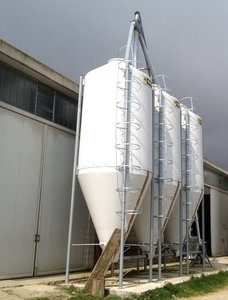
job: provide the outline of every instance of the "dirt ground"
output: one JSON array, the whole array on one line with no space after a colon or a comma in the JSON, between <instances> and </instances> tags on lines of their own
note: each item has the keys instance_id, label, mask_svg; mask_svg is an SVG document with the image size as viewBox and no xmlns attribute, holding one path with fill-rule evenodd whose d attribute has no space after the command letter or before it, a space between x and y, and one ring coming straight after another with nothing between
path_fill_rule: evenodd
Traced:
<instances>
[{"instance_id":1,"label":"dirt ground","mask_svg":"<svg viewBox=\"0 0 228 300\"><path fill-rule=\"evenodd\" d=\"M5 288L1 288L0 293L0 299L3 300L25 300L29 299L30 300L34 299L51 300L57 299L58 300L62 300L69 299L67 295L66 289L60 286L49 285L45 284L37 284L33 285L25 285L10 287Z\"/></svg>"},{"instance_id":2,"label":"dirt ground","mask_svg":"<svg viewBox=\"0 0 228 300\"><path fill-rule=\"evenodd\" d=\"M227 300L228 298L228 287L225 288L216 292L210 293L203 296L194 297L186 298L181 298L184 300Z\"/></svg>"},{"instance_id":3,"label":"dirt ground","mask_svg":"<svg viewBox=\"0 0 228 300\"><path fill-rule=\"evenodd\" d=\"M0 300L51 300L62 300L69 299L67 293L66 287L64 284L65 275L44 276L45 277L7 280L0 281ZM132 293L139 294L149 289L152 289L157 287L161 287L167 282L172 282L173 284L187 280L191 277L190 276L178 277L177 274L178 268L176 271L174 266L170 265L167 269L163 271L163 281L157 283L156 279L152 283L148 283L148 272L144 273L142 272L124 279L124 289L122 295L128 295ZM213 293L208 294L204 296L186 298L186 300L228 300L228 285L226 288ZM211 262L214 268L207 267L209 272L207 273L212 273L222 269L224 270L228 270L228 255L227 257L211 258ZM78 287L83 287L89 275L89 272L79 272L70 275L71 283ZM118 275L113 278L109 278L106 282L106 287L110 288L110 293L113 288L113 294L118 293ZM195 268L191 268L191 274L200 273L197 267Z\"/></svg>"},{"instance_id":4,"label":"dirt ground","mask_svg":"<svg viewBox=\"0 0 228 300\"><path fill-rule=\"evenodd\" d=\"M64 300L69 299L66 292L65 288L57 286L53 286L44 284L42 285L36 285L20 286L8 288L2 288L0 291L0 299L3 300L31 300L36 299L45 300L53 300L55 299L60 300ZM228 300L228 286L227 288L202 296L186 298L180 298L186 300Z\"/></svg>"},{"instance_id":5,"label":"dirt ground","mask_svg":"<svg viewBox=\"0 0 228 300\"><path fill-rule=\"evenodd\" d=\"M42 300L65 300L69 299L65 287L57 285L39 284L33 284L35 285L18 286L3 288L1 288L0 293L0 300L33 300L37 299ZM186 298L180 298L186 300L228 300L228 286L227 288L202 296Z\"/></svg>"}]
</instances>

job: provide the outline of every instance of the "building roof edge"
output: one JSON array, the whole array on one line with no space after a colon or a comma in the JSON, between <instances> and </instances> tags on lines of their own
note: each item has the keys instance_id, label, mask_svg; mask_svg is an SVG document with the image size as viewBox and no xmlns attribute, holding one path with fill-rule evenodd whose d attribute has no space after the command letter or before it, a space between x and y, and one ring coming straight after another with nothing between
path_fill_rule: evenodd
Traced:
<instances>
[{"instance_id":1,"label":"building roof edge","mask_svg":"<svg viewBox=\"0 0 228 300\"><path fill-rule=\"evenodd\" d=\"M1 39L0 40L0 54L3 55L16 62L23 66L23 70L24 72L27 67L31 72L31 70L36 73L37 73L39 77L43 77L54 82L54 83L59 85L66 89L67 89L74 93L78 94L78 89L79 91L78 85L76 82L64 75L58 72L37 60L24 52L18 49L14 46L8 43Z\"/></svg>"}]
</instances>

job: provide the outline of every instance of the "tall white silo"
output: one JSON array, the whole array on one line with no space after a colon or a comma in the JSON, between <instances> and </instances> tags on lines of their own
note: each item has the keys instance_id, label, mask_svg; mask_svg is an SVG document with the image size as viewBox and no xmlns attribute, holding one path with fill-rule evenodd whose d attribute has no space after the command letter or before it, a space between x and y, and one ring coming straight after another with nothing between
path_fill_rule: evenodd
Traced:
<instances>
[{"instance_id":1,"label":"tall white silo","mask_svg":"<svg viewBox=\"0 0 228 300\"><path fill-rule=\"evenodd\" d=\"M159 177L159 143L164 142L164 151L162 159L163 159L164 171L164 197L162 203L162 232L164 231L169 216L171 212L176 199L180 190L181 170L181 160L180 137L180 105L178 100L164 91L162 91L160 87L154 85L154 93L155 99L154 103L155 107L154 120L154 169L155 173L154 176L155 180L154 187L155 191L153 192L154 196L154 212L153 210L154 218L153 239L153 243L157 243L158 237L158 228L157 224L158 220L158 184L155 179ZM142 214L138 215L136 218L134 227L138 240L140 244L148 243L149 239L150 209L151 189L148 189L148 192L142 204L141 209ZM164 107L164 123L163 127L164 133L164 141L160 141L159 132L159 108L162 104ZM149 251L147 246L142 246L143 251ZM163 98L161 102L161 97Z\"/></svg>"},{"instance_id":2,"label":"tall white silo","mask_svg":"<svg viewBox=\"0 0 228 300\"><path fill-rule=\"evenodd\" d=\"M148 188L151 180L152 168L152 120L152 91L150 78L144 73L133 67L123 60L119 59L113 59L103 66L89 72L85 77L80 143L79 147L78 178L101 245L105 245L108 241L114 229L120 228L120 218L119 213L121 209L119 193L122 189L126 189L127 193L126 206L126 232L128 232L133 223L135 215L129 213L137 211ZM123 148L127 145L124 145L123 136L128 125L129 142L128 149L129 149L128 166L123 166ZM127 66L129 66L130 80L130 91L126 100L126 79L126 72ZM122 186L122 172L125 167L128 167L128 177L127 186ZM125 109L130 104L131 109L128 122L124 119Z\"/></svg>"},{"instance_id":3,"label":"tall white silo","mask_svg":"<svg viewBox=\"0 0 228 300\"><path fill-rule=\"evenodd\" d=\"M183 188L182 197L182 222L180 219L180 199L176 202L168 222L165 232L165 241L171 244L173 249L177 250L179 247L179 235L180 221L182 224L182 242L184 241L186 234L186 223L190 227L193 221L203 195L204 187L203 162L202 130L202 119L197 115L181 104L182 134L182 184ZM188 207L186 210L186 188L188 191ZM188 216L185 214L188 210Z\"/></svg>"}]
</instances>

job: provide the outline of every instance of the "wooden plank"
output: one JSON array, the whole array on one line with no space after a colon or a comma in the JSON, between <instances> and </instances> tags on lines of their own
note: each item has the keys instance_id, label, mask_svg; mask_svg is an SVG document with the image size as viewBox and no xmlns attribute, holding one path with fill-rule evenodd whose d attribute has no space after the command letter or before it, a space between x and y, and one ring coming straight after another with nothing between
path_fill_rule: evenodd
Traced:
<instances>
[{"instance_id":1,"label":"wooden plank","mask_svg":"<svg viewBox=\"0 0 228 300\"><path fill-rule=\"evenodd\" d=\"M120 247L120 238L121 230L119 229L115 229L112 234L112 235L95 266L84 288L85 292L91 294L95 296L100 296L104 295L104 281L105 275L108 269L116 255Z\"/></svg>"}]
</instances>

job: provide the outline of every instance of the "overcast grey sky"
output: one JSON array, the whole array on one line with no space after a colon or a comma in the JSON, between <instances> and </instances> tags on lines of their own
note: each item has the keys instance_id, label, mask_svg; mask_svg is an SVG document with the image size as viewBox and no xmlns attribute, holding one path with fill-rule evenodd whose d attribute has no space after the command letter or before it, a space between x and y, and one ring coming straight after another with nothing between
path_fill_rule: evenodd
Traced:
<instances>
[{"instance_id":1,"label":"overcast grey sky","mask_svg":"<svg viewBox=\"0 0 228 300\"><path fill-rule=\"evenodd\" d=\"M130 22L135 10L140 10L142 18L151 60L157 74L166 74L169 78L169 86L175 96L179 99L185 96L194 96L197 113L201 115L204 121L204 152L206 157L228 168L228 161L227 157L228 149L228 110L227 99L228 77L228 0L222 0L126 0L0 0L0 37L10 43L46 64L61 72L77 81L80 74L84 74L90 70L103 64L109 59L117 56L120 47L126 44Z\"/></svg>"}]
</instances>

